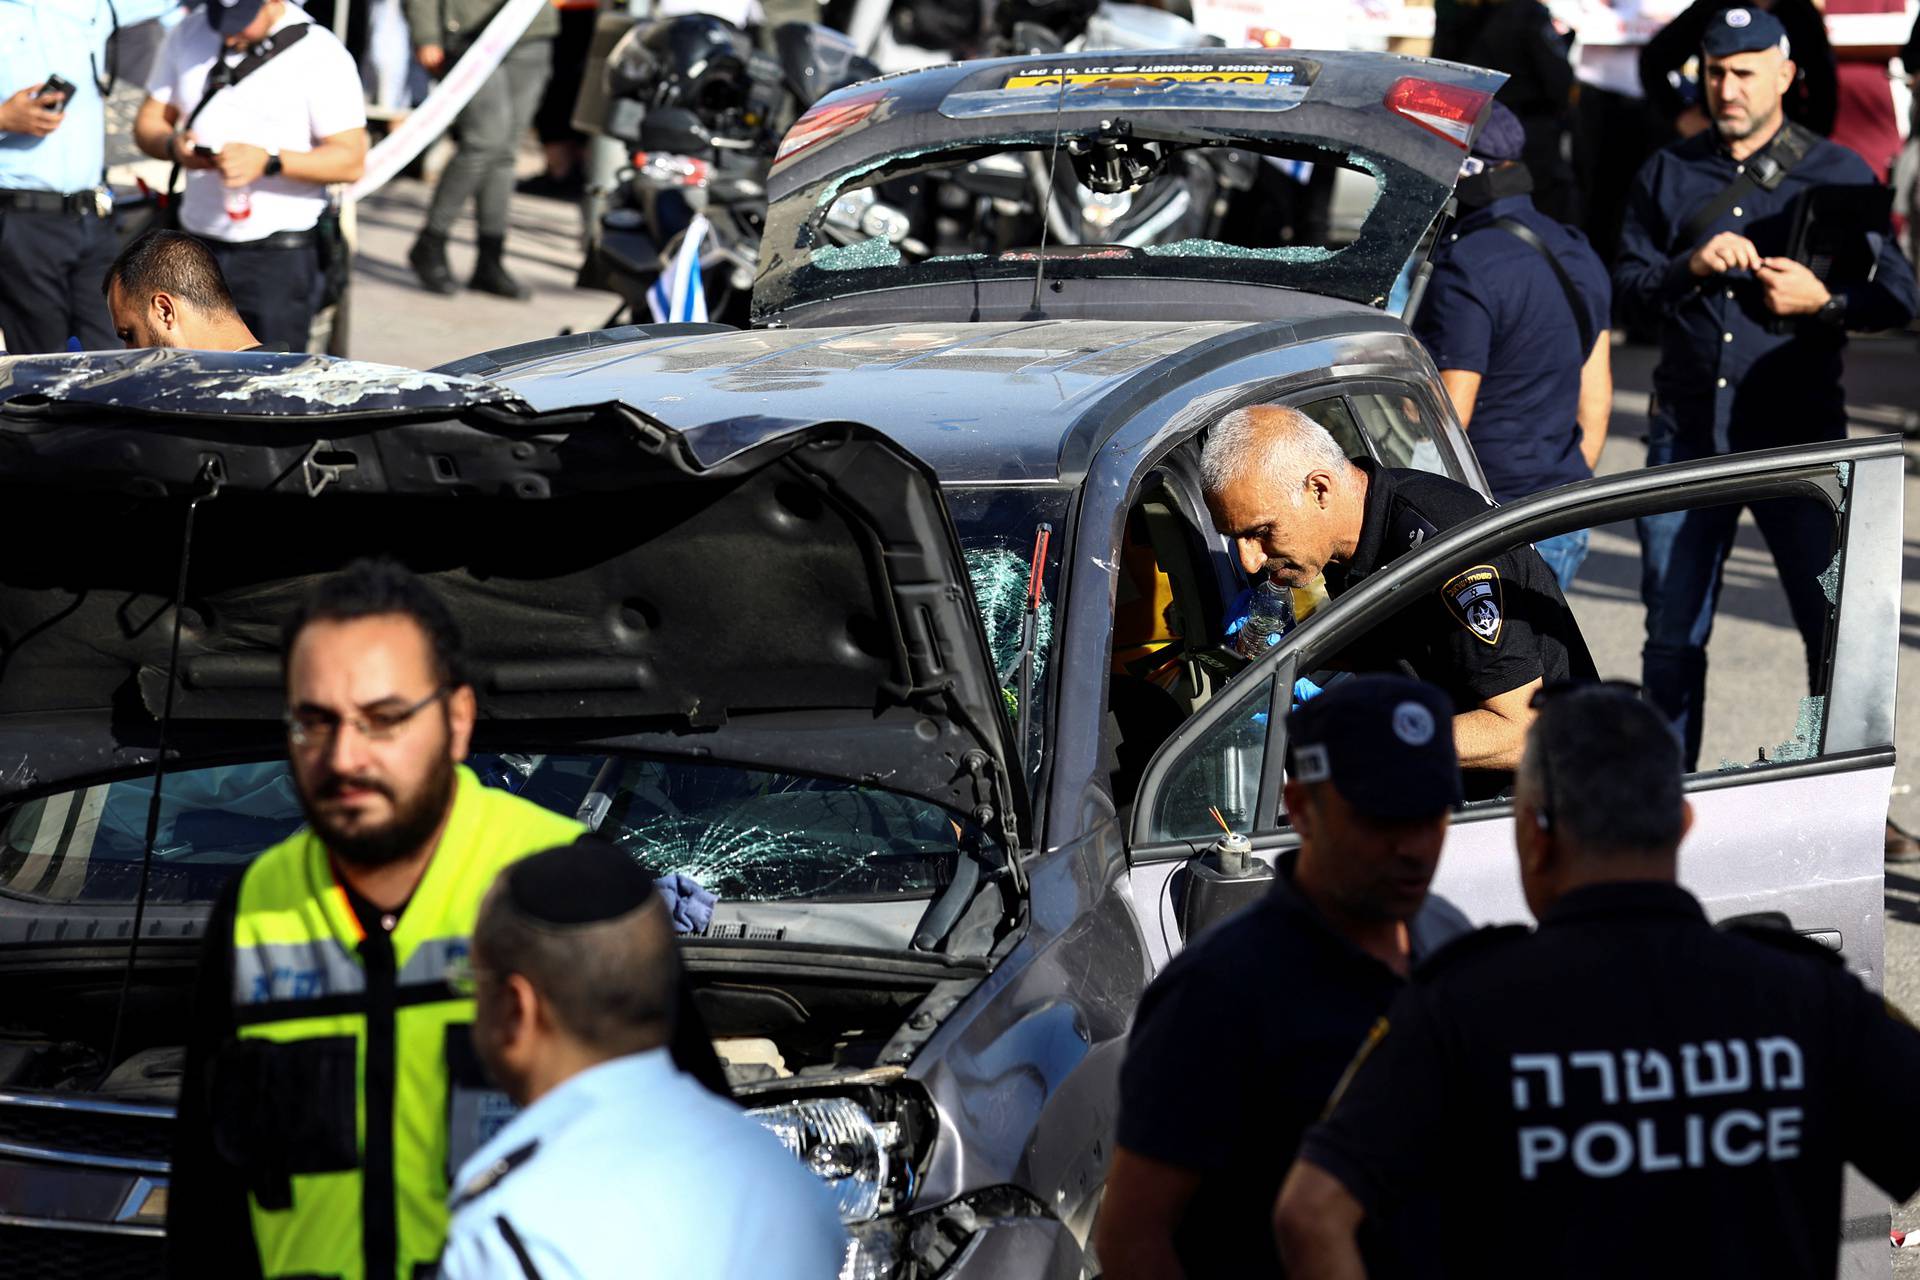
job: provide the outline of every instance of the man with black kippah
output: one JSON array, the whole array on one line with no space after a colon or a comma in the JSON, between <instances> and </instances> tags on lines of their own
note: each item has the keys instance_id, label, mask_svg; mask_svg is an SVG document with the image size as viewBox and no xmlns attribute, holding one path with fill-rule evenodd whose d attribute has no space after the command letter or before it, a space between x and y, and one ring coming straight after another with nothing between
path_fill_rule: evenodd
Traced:
<instances>
[{"instance_id":1,"label":"man with black kippah","mask_svg":"<svg viewBox=\"0 0 1920 1280\"><path fill-rule=\"evenodd\" d=\"M1280 855L1268 897L1194 940L1151 984L1138 1009L1121 1072L1119 1124L1095 1241L1108 1280L1209 1275L1257 1278L1281 1274L1269 1225L1271 1204L1303 1133L1318 1116L1351 1056L1403 983L1412 963L1469 928L1459 911L1428 893L1452 809L1463 801L1449 696L1434 686L1397 676L1365 675L1340 680L1290 714L1286 810L1301 842L1297 851ZM1202 1106L1176 1105L1200 1080L1221 1082ZM1376 1260L1395 1257L1392 1237L1381 1232Z\"/></svg>"},{"instance_id":2,"label":"man with black kippah","mask_svg":"<svg viewBox=\"0 0 1920 1280\"><path fill-rule=\"evenodd\" d=\"M672 923L648 873L630 856L599 839L541 852L506 869L487 893L475 927L467 982L476 1001L475 1045L491 1074L524 1109L464 1166L455 1185L450 1235L439 1273L443 1280L559 1276L591 1280L647 1274L693 1280L751 1275L769 1280L828 1280L839 1273L847 1242L833 1197L775 1136L677 1068L669 1049L676 1022L678 964Z\"/></svg>"},{"instance_id":3,"label":"man with black kippah","mask_svg":"<svg viewBox=\"0 0 1920 1280\"><path fill-rule=\"evenodd\" d=\"M1542 695L1519 775L1513 824L1521 885L1539 927L1503 926L1462 938L1420 967L1352 1066L1327 1121L1308 1133L1275 1210L1275 1230L1292 1276L1358 1277L1368 1225L1394 1221L1408 1203L1430 1209L1434 1228L1419 1244L1446 1276L1720 1276L1804 1278L1835 1275L1842 1218L1842 1164L1851 1163L1898 1201L1920 1189L1920 1127L1908 1103L1920 1066L1920 1035L1850 973L1841 955L1780 926L1749 924L1716 929L1677 879L1678 848L1690 824L1679 751L1661 715L1629 689L1595 683L1552 686Z\"/></svg>"}]
</instances>

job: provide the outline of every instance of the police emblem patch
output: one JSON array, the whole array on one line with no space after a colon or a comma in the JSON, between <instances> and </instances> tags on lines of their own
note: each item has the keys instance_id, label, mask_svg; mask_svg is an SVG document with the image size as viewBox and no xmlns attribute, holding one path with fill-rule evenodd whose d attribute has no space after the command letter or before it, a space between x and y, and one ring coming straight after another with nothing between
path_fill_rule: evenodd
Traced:
<instances>
[{"instance_id":1,"label":"police emblem patch","mask_svg":"<svg viewBox=\"0 0 1920 1280\"><path fill-rule=\"evenodd\" d=\"M1725 15L1726 24L1730 27L1737 28L1743 28L1751 24L1751 15L1748 10L1740 8L1728 10Z\"/></svg>"},{"instance_id":2,"label":"police emblem patch","mask_svg":"<svg viewBox=\"0 0 1920 1280\"><path fill-rule=\"evenodd\" d=\"M1440 590L1449 610L1472 635L1490 646L1498 645L1503 628L1504 612L1502 585L1497 569L1489 564L1474 566L1451 579Z\"/></svg>"}]
</instances>

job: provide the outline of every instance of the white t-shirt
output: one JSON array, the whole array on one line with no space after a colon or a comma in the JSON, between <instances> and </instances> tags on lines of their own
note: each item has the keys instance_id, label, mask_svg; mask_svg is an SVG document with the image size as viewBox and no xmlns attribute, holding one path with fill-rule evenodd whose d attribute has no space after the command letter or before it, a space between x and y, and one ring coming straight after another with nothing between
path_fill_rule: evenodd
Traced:
<instances>
[{"instance_id":1,"label":"white t-shirt","mask_svg":"<svg viewBox=\"0 0 1920 1280\"><path fill-rule=\"evenodd\" d=\"M326 137L366 126L365 104L358 70L350 54L331 32L316 25L301 39L235 85L219 91L192 126L197 141L216 150L231 142L249 143L273 151L309 151ZM227 192L216 169L185 172L181 223L186 231L233 243L257 240L279 232L312 229L326 205L325 187L283 176L260 179L245 189L250 212L240 220L229 215ZM181 125L203 96L216 57L236 64L243 55L227 52L202 11L195 10L170 33L154 64L147 91L159 103L177 106ZM273 33L310 20L305 12L290 3Z\"/></svg>"}]
</instances>

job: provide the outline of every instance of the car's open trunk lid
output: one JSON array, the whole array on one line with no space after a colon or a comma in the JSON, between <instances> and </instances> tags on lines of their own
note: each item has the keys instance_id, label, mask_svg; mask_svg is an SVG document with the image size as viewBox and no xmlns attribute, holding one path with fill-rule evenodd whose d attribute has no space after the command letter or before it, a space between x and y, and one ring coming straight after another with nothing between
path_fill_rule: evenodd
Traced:
<instances>
[{"instance_id":1,"label":"car's open trunk lid","mask_svg":"<svg viewBox=\"0 0 1920 1280\"><path fill-rule=\"evenodd\" d=\"M169 740L183 757L249 756L276 743L283 711L278 628L315 579L360 555L392 555L426 577L462 627L483 719L521 744L602 742L866 782L973 814L1012 847L1025 814L1010 732L955 534L930 470L894 443L862 425L830 421L790 431L703 468L678 433L620 404L542 416L486 384L438 377L414 399L390 384L385 414L343 406L280 419L246 416L255 376L278 367L271 357L91 357L94 376L57 382L50 363L0 360L0 494L16 536L0 564L0 797L28 794L151 763L167 687L184 522L190 496L214 490L195 514ZM139 365L163 413L114 406L100 390Z\"/></svg>"},{"instance_id":2,"label":"car's open trunk lid","mask_svg":"<svg viewBox=\"0 0 1920 1280\"><path fill-rule=\"evenodd\" d=\"M996 59L933 67L851 86L823 99L789 130L770 177L768 217L753 300L755 320L805 324L807 306L851 295L923 285L991 291L1001 282L1034 278L1034 254L965 255L908 262L884 238L844 247L826 238L822 220L841 192L891 175L955 164L993 152L1072 146L1124 126L1133 138L1235 148L1360 168L1378 181L1378 192L1355 241L1349 245L1260 248L1188 240L1129 252L1065 256L1045 262L1048 279L1132 282L1142 318L1155 317L1156 292L1136 282L1177 280L1299 289L1380 307L1451 194L1461 163L1503 75L1452 63L1371 53L1188 50L1162 53L1096 53Z\"/></svg>"}]
</instances>

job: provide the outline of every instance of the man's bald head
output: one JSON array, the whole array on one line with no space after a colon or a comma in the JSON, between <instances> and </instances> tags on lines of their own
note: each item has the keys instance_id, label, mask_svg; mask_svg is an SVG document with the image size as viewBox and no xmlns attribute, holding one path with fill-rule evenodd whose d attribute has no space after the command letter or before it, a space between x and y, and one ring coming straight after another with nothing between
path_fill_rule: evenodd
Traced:
<instances>
[{"instance_id":1,"label":"man's bald head","mask_svg":"<svg viewBox=\"0 0 1920 1280\"><path fill-rule=\"evenodd\" d=\"M1326 429L1294 408L1261 405L1240 409L1226 415L1210 429L1199 456L1202 482L1216 529L1235 540L1243 567L1250 574L1265 572L1288 586L1306 586L1333 560L1350 553L1358 534L1365 489L1364 476Z\"/></svg>"}]
</instances>

